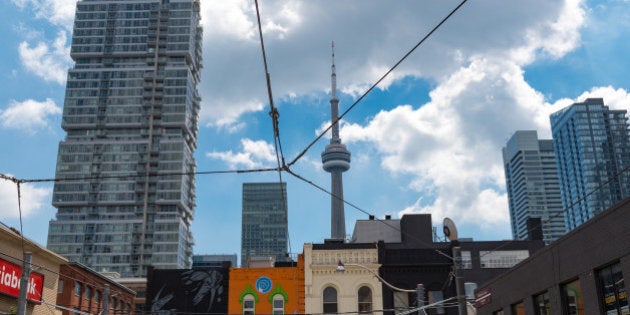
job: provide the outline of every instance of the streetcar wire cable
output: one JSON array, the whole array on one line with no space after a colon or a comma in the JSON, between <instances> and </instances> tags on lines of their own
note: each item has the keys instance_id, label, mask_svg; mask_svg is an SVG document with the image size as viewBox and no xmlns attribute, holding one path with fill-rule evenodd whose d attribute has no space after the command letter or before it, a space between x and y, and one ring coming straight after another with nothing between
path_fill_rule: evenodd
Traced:
<instances>
[{"instance_id":1,"label":"streetcar wire cable","mask_svg":"<svg viewBox=\"0 0 630 315\"><path fill-rule=\"evenodd\" d=\"M334 125L338 123L375 88L390 74L409 56L422 44L438 29L456 12L469 0L464 0L458 5L446 16L429 32L400 59L384 74L373 84L349 107L334 121L331 121L330 125L325 129L302 151L288 164L289 167L293 165L306 154L308 150L324 136Z\"/></svg>"},{"instance_id":2,"label":"streetcar wire cable","mask_svg":"<svg viewBox=\"0 0 630 315\"><path fill-rule=\"evenodd\" d=\"M288 226L288 203L286 189L283 189L282 171L285 166L285 161L280 140L279 119L279 112L274 105L270 76L266 54L262 29L258 0L255 0L256 15L262 55L265 73L267 90L269 101L270 110L269 115L271 116L274 138L274 148L277 164L277 170L282 201L282 207L284 214L284 223L286 227L285 233L286 233L288 249L287 255L292 251L289 231Z\"/></svg>"}]
</instances>

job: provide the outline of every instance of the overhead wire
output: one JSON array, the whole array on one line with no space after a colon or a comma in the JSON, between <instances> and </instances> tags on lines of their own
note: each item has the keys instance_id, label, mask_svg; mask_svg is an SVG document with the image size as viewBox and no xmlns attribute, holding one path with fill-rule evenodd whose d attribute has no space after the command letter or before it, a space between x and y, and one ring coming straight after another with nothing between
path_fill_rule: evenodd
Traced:
<instances>
[{"instance_id":1,"label":"overhead wire","mask_svg":"<svg viewBox=\"0 0 630 315\"><path fill-rule=\"evenodd\" d=\"M266 75L267 88L271 110L270 113L274 127L274 141L277 145L276 152L278 163L278 167L274 168L265 168L241 170L216 171L196 172L173 172L157 174L149 174L149 176L173 176L194 175L240 173L278 171L281 180L281 171L285 171L289 172L295 177L297 174L290 172L290 167L294 164L320 139L337 123L346 115L379 84L438 29L456 12L468 1L466 0L462 1L402 57L378 80L367 90L347 109L321 133L300 153L289 164L285 164L279 137L278 119L279 115L273 103L270 80L270 76L268 71L265 52L257 0L255 0L260 37ZM127 174L123 175L89 176L73 177L38 179L23 179L18 181L25 183L52 182L69 181L77 181L95 179L114 179L144 177L147 174ZM321 187L306 179L298 175L299 179L304 180L312 185L336 198L339 198ZM342 199L346 203L356 209L364 213L369 214L368 212ZM281 166L278 156L279 151L282 162ZM441 252L439 253L452 259L453 258ZM3 178L2 174L0 174L0 178Z\"/></svg>"},{"instance_id":2,"label":"overhead wire","mask_svg":"<svg viewBox=\"0 0 630 315\"><path fill-rule=\"evenodd\" d=\"M556 218L567 213L575 206L584 201L588 197L600 190L611 183L619 177L624 173L630 170L630 165L628 165L602 183L597 186L591 191L576 200L570 204L562 210L549 217L544 223L548 223L552 221L551 220ZM483 255L479 255L479 259L509 245L521 240L509 240L493 249L484 253ZM541 223L534 225L529 231L534 230L542 227L543 223L541 219Z\"/></svg>"},{"instance_id":3,"label":"overhead wire","mask_svg":"<svg viewBox=\"0 0 630 315\"><path fill-rule=\"evenodd\" d=\"M336 124L342 119L357 105L392 72L409 56L438 29L455 13L468 1L464 0L452 10L416 44L401 58L384 74L373 84L350 106L334 121L323 131L302 151L288 164L289 167L293 165L317 142Z\"/></svg>"},{"instance_id":4,"label":"overhead wire","mask_svg":"<svg viewBox=\"0 0 630 315\"><path fill-rule=\"evenodd\" d=\"M287 239L288 250L286 254L288 256L291 251L292 253L290 237L288 226L288 204L286 191L283 187L282 171L285 167L285 160L280 139L279 120L279 112L274 105L271 83L266 54L262 29L258 0L255 0L255 4L258 30L260 41L266 80L267 92L269 100L270 111L269 113L272 123L274 138L274 145L277 164L277 171L279 179L279 183L282 199L282 210L283 208L286 229L285 231Z\"/></svg>"},{"instance_id":5,"label":"overhead wire","mask_svg":"<svg viewBox=\"0 0 630 315\"><path fill-rule=\"evenodd\" d=\"M340 199L344 203L349 206L361 212L370 216L374 216L372 214L358 206L348 201L343 199L313 182L305 178L294 172L290 168L285 171L298 179L302 181L335 198ZM388 223L387 220L383 220L376 218L374 219L380 222L385 225L409 237L430 248L434 246L425 242L414 235L410 234L405 234L405 232L398 228ZM447 258L451 260L454 258L437 249L433 249L436 253Z\"/></svg>"}]
</instances>

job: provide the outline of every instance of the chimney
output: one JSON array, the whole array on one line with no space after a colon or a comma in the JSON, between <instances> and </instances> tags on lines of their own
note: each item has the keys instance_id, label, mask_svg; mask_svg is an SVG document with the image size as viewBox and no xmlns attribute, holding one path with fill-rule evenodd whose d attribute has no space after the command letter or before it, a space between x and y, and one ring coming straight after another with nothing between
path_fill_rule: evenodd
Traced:
<instances>
[{"instance_id":1,"label":"chimney","mask_svg":"<svg viewBox=\"0 0 630 315\"><path fill-rule=\"evenodd\" d=\"M369 216L369 220L374 220L375 218L375 216L371 214Z\"/></svg>"},{"instance_id":2,"label":"chimney","mask_svg":"<svg viewBox=\"0 0 630 315\"><path fill-rule=\"evenodd\" d=\"M390 214L386 214L385 216L385 220L391 220L391 215Z\"/></svg>"}]
</instances>

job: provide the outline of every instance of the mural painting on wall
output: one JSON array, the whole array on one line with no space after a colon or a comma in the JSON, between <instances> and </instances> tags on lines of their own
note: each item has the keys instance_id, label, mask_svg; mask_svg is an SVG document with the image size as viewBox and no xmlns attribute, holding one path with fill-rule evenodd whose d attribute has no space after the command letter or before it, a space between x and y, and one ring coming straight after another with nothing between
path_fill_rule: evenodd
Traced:
<instances>
[{"instance_id":1,"label":"mural painting on wall","mask_svg":"<svg viewBox=\"0 0 630 315\"><path fill-rule=\"evenodd\" d=\"M266 276L261 276L255 281L254 285L256 289L254 290L251 285L252 284L247 284L247 286L241 293L239 297L239 303L243 305L246 296L251 296L255 302L255 304L259 304L259 295L267 295L266 299L272 309L279 308L284 310L285 306L289 299L288 295L279 283L274 284L270 278ZM278 300L278 296L282 302L279 306L273 302ZM247 305L242 307L247 308Z\"/></svg>"},{"instance_id":2,"label":"mural painting on wall","mask_svg":"<svg viewBox=\"0 0 630 315\"><path fill-rule=\"evenodd\" d=\"M154 269L149 276L147 287L147 302L149 310L154 314L164 315L177 314L184 312L215 313L227 313L228 274L229 268L207 268L209 269L175 270L164 270Z\"/></svg>"}]
</instances>

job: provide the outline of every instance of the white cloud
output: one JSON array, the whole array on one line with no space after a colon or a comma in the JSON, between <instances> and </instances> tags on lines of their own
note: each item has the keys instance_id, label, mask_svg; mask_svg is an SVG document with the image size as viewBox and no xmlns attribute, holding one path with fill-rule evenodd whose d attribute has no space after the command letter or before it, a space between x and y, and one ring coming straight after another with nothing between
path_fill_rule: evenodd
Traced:
<instances>
[{"instance_id":1,"label":"white cloud","mask_svg":"<svg viewBox=\"0 0 630 315\"><path fill-rule=\"evenodd\" d=\"M22 9L28 9L32 11L37 18L44 19L55 25L64 27L68 30L71 30L75 11L75 8L77 0L11 0L15 5Z\"/></svg>"},{"instance_id":2,"label":"white cloud","mask_svg":"<svg viewBox=\"0 0 630 315\"><path fill-rule=\"evenodd\" d=\"M31 184L23 183L20 187L22 217L24 218L31 217L37 214L37 212L46 206L49 205L52 191L50 188L45 188L37 187ZM6 180L0 179L0 201L0 217L8 219L18 218L19 216L17 185L14 183Z\"/></svg>"},{"instance_id":3,"label":"white cloud","mask_svg":"<svg viewBox=\"0 0 630 315\"><path fill-rule=\"evenodd\" d=\"M621 109L630 110L630 92L622 88L615 88L611 86L607 86L605 87L594 87L589 91L585 92L576 98L573 102L581 102L588 98L604 98L604 103L612 109Z\"/></svg>"},{"instance_id":4,"label":"white cloud","mask_svg":"<svg viewBox=\"0 0 630 315\"><path fill-rule=\"evenodd\" d=\"M543 18L532 26L513 30L509 24L510 31L526 35L526 40L510 45L499 45L485 51L472 46L458 51L458 58L465 58L466 62L446 75L437 78L438 85L430 92L431 101L416 109L409 105L403 105L388 111L381 111L364 126L356 124L342 125L341 137L347 142L365 141L373 144L382 156L382 167L394 173L410 174L415 177L408 186L422 195L430 197L402 210L400 214L410 212L429 212L437 222L444 217L450 217L457 221L474 222L478 225L500 225L508 222L507 198L504 189L504 178L500 150L509 136L517 129L537 129L542 134L549 134L549 114L563 102L548 105L542 95L531 87L524 79L522 66L538 58L536 51L542 51L556 59L579 45L579 28L583 19L583 13L579 2L567 2L565 6L556 9L556 18L545 11ZM623 98L623 92L612 89L609 93ZM569 16L577 19L575 24L565 23ZM537 10L524 10L529 14ZM501 30L496 35L504 35Z\"/></svg>"},{"instance_id":5,"label":"white cloud","mask_svg":"<svg viewBox=\"0 0 630 315\"><path fill-rule=\"evenodd\" d=\"M262 102L254 100L248 101L243 101L238 104L234 104L220 100L212 100L213 105L209 106L205 106L201 108L200 115L201 119L207 121L206 127L214 127L227 130L229 132L235 132L244 128L245 126L244 122L239 122L238 119L241 115L262 110L265 106ZM204 100L203 103L207 103Z\"/></svg>"},{"instance_id":6,"label":"white cloud","mask_svg":"<svg viewBox=\"0 0 630 315\"><path fill-rule=\"evenodd\" d=\"M69 56L70 50L66 45L67 40L65 31L59 31L55 40L50 43L41 41L33 45L27 42L20 43L18 51L22 63L26 69L45 80L55 82L61 84L65 83L67 70L70 67L71 61Z\"/></svg>"},{"instance_id":7,"label":"white cloud","mask_svg":"<svg viewBox=\"0 0 630 315\"><path fill-rule=\"evenodd\" d=\"M207 157L220 160L226 163L230 168L235 169L241 167L249 169L264 167L272 167L276 161L275 151L273 145L262 140L256 141L249 139L241 139L241 145L243 151L235 153L231 150L222 152L210 152L206 153Z\"/></svg>"},{"instance_id":8,"label":"white cloud","mask_svg":"<svg viewBox=\"0 0 630 315\"><path fill-rule=\"evenodd\" d=\"M338 84L340 90L355 97L361 94L456 5L456 1L427 2L409 1L372 1L360 4L340 1L327 3L295 1L265 1L261 6L261 17L264 27L265 44L274 97L279 99L329 90L330 60L330 41L335 40ZM508 60L511 65L518 67L528 64L540 56L559 58L580 44L579 31L585 20L585 16L581 1L569 0L565 2L539 0L523 2L498 1L468 2L388 77L378 88L385 89L395 80L409 76L419 76L438 83L446 80L473 60ZM202 1L202 14L204 26L204 55L213 57L205 59L203 82L200 87L204 107L202 119L208 126L220 127L232 123L245 113L262 110L268 101L254 6L245 0L231 1Z\"/></svg>"},{"instance_id":9,"label":"white cloud","mask_svg":"<svg viewBox=\"0 0 630 315\"><path fill-rule=\"evenodd\" d=\"M49 116L61 114L62 110L55 103L52 99L46 99L44 102L40 102L30 99L22 102L12 100L7 108L3 110L0 110L0 125L4 128L18 129L19 130L34 133L38 130L49 126L48 122Z\"/></svg>"}]
</instances>

